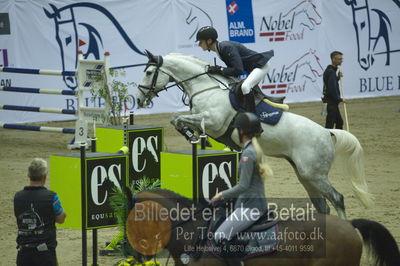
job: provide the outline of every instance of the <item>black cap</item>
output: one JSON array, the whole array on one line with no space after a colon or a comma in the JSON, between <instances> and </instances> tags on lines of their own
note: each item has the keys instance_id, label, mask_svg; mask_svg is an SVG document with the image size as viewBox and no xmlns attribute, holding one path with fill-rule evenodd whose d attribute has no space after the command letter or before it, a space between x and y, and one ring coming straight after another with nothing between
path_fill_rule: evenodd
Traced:
<instances>
[{"instance_id":1,"label":"black cap","mask_svg":"<svg viewBox=\"0 0 400 266\"><path fill-rule=\"evenodd\" d=\"M245 113L239 113L235 119L233 125L234 128L239 128L243 130L245 134L253 135L258 136L263 132L260 121L256 115L252 113L248 112L243 112Z\"/></svg>"},{"instance_id":2,"label":"black cap","mask_svg":"<svg viewBox=\"0 0 400 266\"><path fill-rule=\"evenodd\" d=\"M218 34L216 30L213 27L209 26L205 26L201 28L200 28L197 33L196 37L196 41L202 40L206 40L211 39L214 41L218 38Z\"/></svg>"}]
</instances>

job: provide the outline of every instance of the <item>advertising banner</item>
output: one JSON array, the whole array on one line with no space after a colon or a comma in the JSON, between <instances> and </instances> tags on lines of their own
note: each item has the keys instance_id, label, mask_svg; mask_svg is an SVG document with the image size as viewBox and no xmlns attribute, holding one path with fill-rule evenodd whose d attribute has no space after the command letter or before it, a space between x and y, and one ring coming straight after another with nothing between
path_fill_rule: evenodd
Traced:
<instances>
[{"instance_id":1,"label":"advertising banner","mask_svg":"<svg viewBox=\"0 0 400 266\"><path fill-rule=\"evenodd\" d=\"M146 49L158 56L176 52L197 57L211 64L225 65L213 52L202 51L195 42L197 29L209 25L217 29L220 41L227 40L240 42L249 48L259 52L274 49L275 55L271 60L271 68L268 75L259 85L267 95L286 96L286 103L298 102L319 101L322 95L322 77L324 70L330 63L330 53L335 50L343 52L344 60L341 69L343 75L344 98L380 97L400 94L400 28L400 2L396 0L381 1L377 0L340 0L334 1L312 0L230 0L220 1L210 0L196 1L192 0L116 1L95 0L79 1L65 0L49 1L20 1L6 0L0 2L0 67L9 67L74 71L77 65L76 51L82 49L85 59L101 59L105 51L110 52L110 67L147 63L147 58L144 53ZM0 90L0 104L70 109L77 108L76 97L8 92ZM20 74L0 72L0 86L8 86L76 90L76 80L64 77ZM136 86L129 89L129 99L123 112L141 114L187 111L188 107L182 102L182 91L174 88L162 92L147 109L139 109L135 102ZM75 119L71 115L0 110L0 123L16 123ZM126 77L117 77L121 81L139 84L144 74L144 66L126 68ZM91 100L89 96L86 100L88 107L100 107L105 104L99 99Z\"/></svg>"},{"instance_id":2,"label":"advertising banner","mask_svg":"<svg viewBox=\"0 0 400 266\"><path fill-rule=\"evenodd\" d=\"M127 185L127 172L126 157L110 157L108 158L96 158L87 160L86 191L86 216L87 220L86 225L86 229L92 229L104 227L115 226L118 224L114 209L110 205L110 196L114 193L113 189L123 190Z\"/></svg>"},{"instance_id":3,"label":"advertising banner","mask_svg":"<svg viewBox=\"0 0 400 266\"><path fill-rule=\"evenodd\" d=\"M198 187L197 197L200 203L208 203L211 198L219 192L232 188L237 182L237 154L227 154L229 155L207 156L199 156L197 164L198 175L197 177L198 183L197 187Z\"/></svg>"},{"instance_id":4,"label":"advertising banner","mask_svg":"<svg viewBox=\"0 0 400 266\"><path fill-rule=\"evenodd\" d=\"M130 131L128 139L130 150L129 158L130 162L129 167L130 178L129 182L136 182L141 179L145 177L149 179L153 182L156 180L161 178L160 173L160 153L163 148L163 128L149 128L149 129Z\"/></svg>"}]
</instances>

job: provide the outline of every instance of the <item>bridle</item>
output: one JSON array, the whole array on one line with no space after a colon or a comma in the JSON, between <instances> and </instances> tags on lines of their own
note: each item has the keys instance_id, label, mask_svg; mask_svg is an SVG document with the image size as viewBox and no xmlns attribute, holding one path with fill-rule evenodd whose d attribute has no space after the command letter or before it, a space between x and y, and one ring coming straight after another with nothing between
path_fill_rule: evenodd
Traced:
<instances>
[{"instance_id":1,"label":"bridle","mask_svg":"<svg viewBox=\"0 0 400 266\"><path fill-rule=\"evenodd\" d=\"M159 97L158 93L164 90L168 90L170 88L174 86L177 86L184 94L185 92L183 88L182 89L182 84L187 81L191 80L203 75L208 74L207 72L203 72L199 74L197 74L189 78L179 81L178 81L169 73L163 70L161 67L163 63L163 60L161 56L156 56L158 57L155 57L157 61L150 60L146 66L144 71L145 71L151 66L156 66L151 83L151 85L149 86L138 85L138 90L144 95L145 101L151 103L153 97ZM163 86L165 87L157 91L156 86L159 73L160 72L161 72L165 74L169 77L169 81L174 83L174 84L167 86Z\"/></svg>"},{"instance_id":2,"label":"bridle","mask_svg":"<svg viewBox=\"0 0 400 266\"><path fill-rule=\"evenodd\" d=\"M156 68L150 87L145 86L141 85L138 85L138 90L144 95L145 99L145 101L151 102L151 99L155 96L159 97L157 91L155 87L157 82L159 72L161 67L163 63L163 58L160 56L155 56L150 53L150 52L146 51L149 59L149 61L146 66L144 71L145 73L150 66L155 66ZM161 71L166 74L170 77L171 80L171 75L162 70ZM143 89L144 89L148 90L147 91L146 93ZM165 88L160 90L160 91L165 89Z\"/></svg>"},{"instance_id":3,"label":"bridle","mask_svg":"<svg viewBox=\"0 0 400 266\"><path fill-rule=\"evenodd\" d=\"M161 67L163 63L163 58L160 56L152 56L146 66L144 72L151 66L155 66L155 71L152 78L151 84L150 86L138 85L138 89L144 96L145 102L152 103L152 97L159 97L158 93L164 90L167 90L172 87L177 86L184 94L182 100L184 103L184 98L186 94L182 86L183 83L209 73L206 71L183 80L178 81L169 73L163 70ZM167 86L159 90L156 89L156 86L158 78L159 72L166 74L169 78L169 82L174 82L174 84ZM209 76L225 86L227 86L215 77L211 75Z\"/></svg>"}]
</instances>

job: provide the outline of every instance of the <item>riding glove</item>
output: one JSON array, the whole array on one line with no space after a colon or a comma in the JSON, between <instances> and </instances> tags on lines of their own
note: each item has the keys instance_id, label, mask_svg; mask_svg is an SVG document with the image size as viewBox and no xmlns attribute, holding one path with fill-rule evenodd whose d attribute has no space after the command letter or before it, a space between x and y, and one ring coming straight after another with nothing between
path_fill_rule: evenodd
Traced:
<instances>
[{"instance_id":1,"label":"riding glove","mask_svg":"<svg viewBox=\"0 0 400 266\"><path fill-rule=\"evenodd\" d=\"M223 72L223 67L217 65L215 66L209 66L207 72L211 74L221 74L222 76Z\"/></svg>"}]
</instances>

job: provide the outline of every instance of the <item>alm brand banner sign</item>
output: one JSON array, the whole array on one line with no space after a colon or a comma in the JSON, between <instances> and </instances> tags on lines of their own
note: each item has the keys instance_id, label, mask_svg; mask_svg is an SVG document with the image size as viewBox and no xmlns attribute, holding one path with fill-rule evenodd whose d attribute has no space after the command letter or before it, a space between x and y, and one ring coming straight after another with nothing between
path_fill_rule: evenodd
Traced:
<instances>
[{"instance_id":1,"label":"alm brand banner sign","mask_svg":"<svg viewBox=\"0 0 400 266\"><path fill-rule=\"evenodd\" d=\"M122 157L116 157L87 159L86 164L86 222L87 220L86 229L92 229L117 225L117 220L114 212L109 203L110 196L112 195L114 189L118 189L123 190L127 183L127 167L126 156Z\"/></svg>"},{"instance_id":2,"label":"alm brand banner sign","mask_svg":"<svg viewBox=\"0 0 400 266\"><path fill-rule=\"evenodd\" d=\"M244 0L226 0L227 9L227 16L229 28L229 40L244 43L255 43L255 33L254 26L252 5L252 1Z\"/></svg>"},{"instance_id":3,"label":"alm brand banner sign","mask_svg":"<svg viewBox=\"0 0 400 266\"><path fill-rule=\"evenodd\" d=\"M0 67L14 67L38 69L75 70L77 63L76 50L82 50L85 59L100 59L106 51L110 52L110 67L146 63L145 48L158 56L176 52L194 56L213 64L217 54L201 50L195 42L197 29L210 24L218 30L219 40L229 40L241 42L251 49L261 52L273 49L275 54L271 61L271 69L266 78L259 84L267 95L285 96L288 103L295 102L320 101L323 86L322 79L323 71L330 62L329 54L336 49L344 53L344 62L340 69L344 74L343 85L345 98L356 98L400 95L400 76L398 71L400 62L400 2L396 0L340 0L334 1L312 0L227 0L223 1L205 0L166 1L162 0L146 1L114 1L98 0L76 1L68 0L54 1L46 0L41 2L4 0L0 2ZM21 93L0 91L0 104L57 108L77 110L76 97L67 96ZM55 76L24 75L0 72L0 86L28 87L51 89L76 90L76 80ZM183 95L178 88L162 92L149 108L139 110L135 100L136 88L131 86L125 112L133 111L138 114L187 111L188 109L181 100ZM1 110L0 123L15 123L74 119L68 115ZM126 68L126 77L118 77L119 81L140 83L143 76L144 66ZM84 101L88 107L103 107L104 100L96 98L92 101L88 95ZM225 65L218 58L216 64Z\"/></svg>"}]
</instances>

